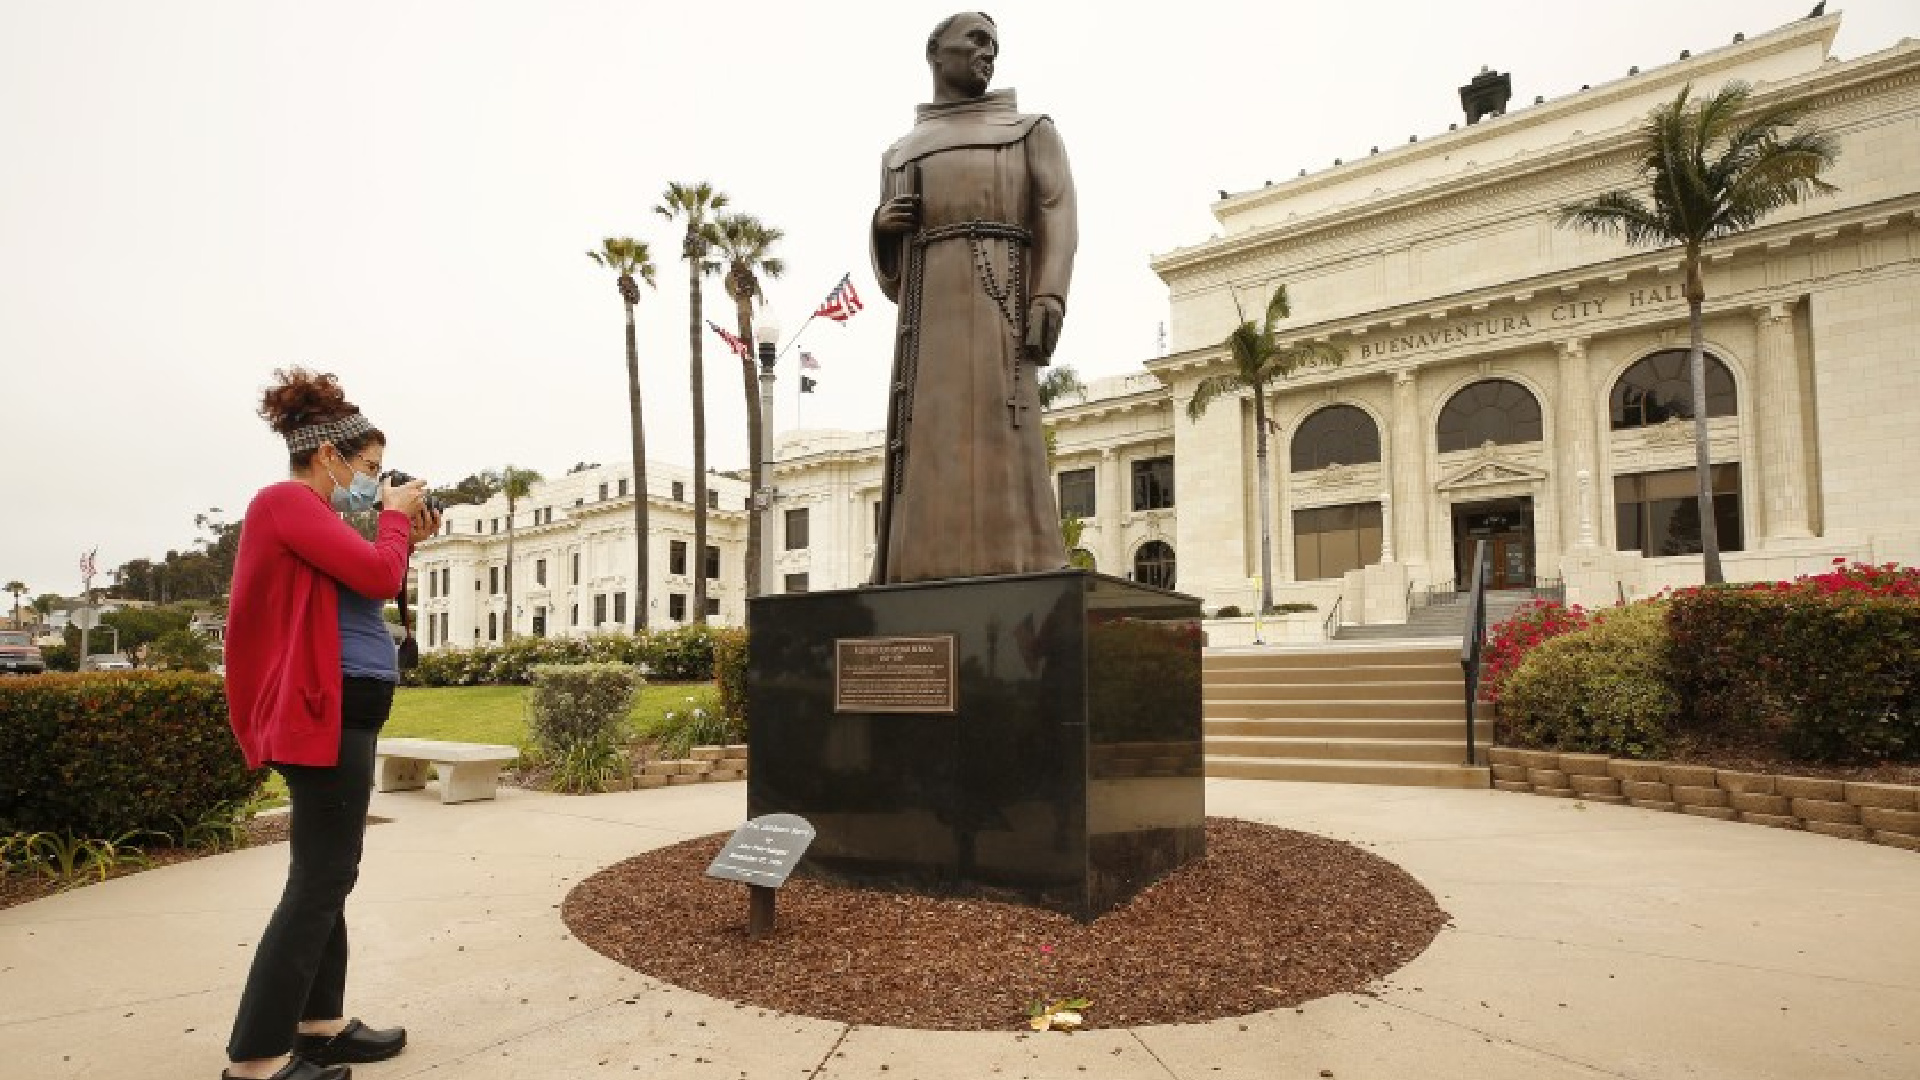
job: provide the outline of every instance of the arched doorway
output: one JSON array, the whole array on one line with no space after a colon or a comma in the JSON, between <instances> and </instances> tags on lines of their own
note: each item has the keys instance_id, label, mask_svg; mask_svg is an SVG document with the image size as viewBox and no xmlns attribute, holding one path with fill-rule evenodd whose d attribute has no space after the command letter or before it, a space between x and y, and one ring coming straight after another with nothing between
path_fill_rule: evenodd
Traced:
<instances>
[{"instance_id":1,"label":"arched doorway","mask_svg":"<svg viewBox=\"0 0 1920 1080\"><path fill-rule=\"evenodd\" d=\"M1142 544L1135 554L1132 579L1141 583L1165 589L1174 589L1176 580L1176 563L1174 549L1164 541L1153 540Z\"/></svg>"}]
</instances>

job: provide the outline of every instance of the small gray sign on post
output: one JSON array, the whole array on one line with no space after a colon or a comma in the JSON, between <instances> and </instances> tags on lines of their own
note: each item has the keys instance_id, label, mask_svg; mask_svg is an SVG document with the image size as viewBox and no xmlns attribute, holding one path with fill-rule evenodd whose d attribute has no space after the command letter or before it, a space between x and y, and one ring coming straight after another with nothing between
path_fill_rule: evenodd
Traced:
<instances>
[{"instance_id":1,"label":"small gray sign on post","mask_svg":"<svg viewBox=\"0 0 1920 1080\"><path fill-rule=\"evenodd\" d=\"M705 872L709 877L748 884L750 893L749 938L757 940L769 934L774 927L775 890L786 881L815 836L815 828L803 818L790 814L772 814L750 819L738 828L716 856Z\"/></svg>"}]
</instances>

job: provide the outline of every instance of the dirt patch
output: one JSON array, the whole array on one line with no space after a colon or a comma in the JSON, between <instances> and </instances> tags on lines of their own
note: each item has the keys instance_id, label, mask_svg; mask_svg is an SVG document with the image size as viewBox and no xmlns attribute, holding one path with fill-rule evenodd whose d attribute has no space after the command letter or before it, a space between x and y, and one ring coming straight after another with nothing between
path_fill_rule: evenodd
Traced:
<instances>
[{"instance_id":1,"label":"dirt patch","mask_svg":"<svg viewBox=\"0 0 1920 1080\"><path fill-rule=\"evenodd\" d=\"M726 836L710 836L644 854L612 866L576 886L563 905L563 919L582 942L630 968L689 989L751 1005L849 1023L931 1029L1010 1029L1024 1026L1029 1002L1081 996L1093 1002L1085 1017L1090 1028L1201 1021L1289 1006L1331 994L1363 990L1422 953L1448 919L1425 888L1398 867L1354 845L1265 825L1218 818L1208 820L1208 857L1171 874L1114 911L1086 925L1056 913L1014 904L846 888L794 877L779 893L777 931L758 943L745 938L746 887L703 876Z\"/></svg>"}]
</instances>

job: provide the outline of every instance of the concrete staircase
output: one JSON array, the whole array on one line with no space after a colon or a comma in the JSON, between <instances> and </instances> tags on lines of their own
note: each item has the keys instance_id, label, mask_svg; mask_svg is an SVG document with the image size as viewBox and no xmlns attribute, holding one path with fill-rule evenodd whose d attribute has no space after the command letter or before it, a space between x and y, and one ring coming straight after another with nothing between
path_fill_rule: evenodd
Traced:
<instances>
[{"instance_id":1,"label":"concrete staircase","mask_svg":"<svg viewBox=\"0 0 1920 1080\"><path fill-rule=\"evenodd\" d=\"M1483 763L1492 738L1492 707L1480 706L1476 721L1477 764L1465 763L1464 687L1457 646L1404 642L1396 644L1333 645L1305 648L1212 650L1203 657L1203 724L1207 775L1236 778L1470 788L1490 786L1490 771Z\"/></svg>"},{"instance_id":2,"label":"concrete staircase","mask_svg":"<svg viewBox=\"0 0 1920 1080\"><path fill-rule=\"evenodd\" d=\"M1467 604L1463 597L1455 600L1428 604L1413 609L1405 623L1340 626L1335 632L1335 640L1344 641L1436 639L1450 638L1457 645L1463 637ZM1535 597L1531 590L1490 591L1486 597L1488 628L1497 625Z\"/></svg>"}]
</instances>

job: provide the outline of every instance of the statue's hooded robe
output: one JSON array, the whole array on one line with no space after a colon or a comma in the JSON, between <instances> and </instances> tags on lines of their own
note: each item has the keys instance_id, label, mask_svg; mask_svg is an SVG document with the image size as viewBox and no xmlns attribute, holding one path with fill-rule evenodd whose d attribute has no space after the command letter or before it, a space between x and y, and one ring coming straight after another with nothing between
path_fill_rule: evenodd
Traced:
<instances>
[{"instance_id":1,"label":"statue's hooded robe","mask_svg":"<svg viewBox=\"0 0 1920 1080\"><path fill-rule=\"evenodd\" d=\"M1050 118L1018 113L1011 90L956 103L920 105L914 129L884 154L882 202L903 192L921 195L921 219L911 239L874 233L871 250L877 280L901 311L892 382L874 582L890 583L1059 569L1067 564L1040 419L1036 363L1022 348L1030 298L1050 294L1065 304L1077 240L1074 190L1063 145Z\"/></svg>"}]
</instances>

